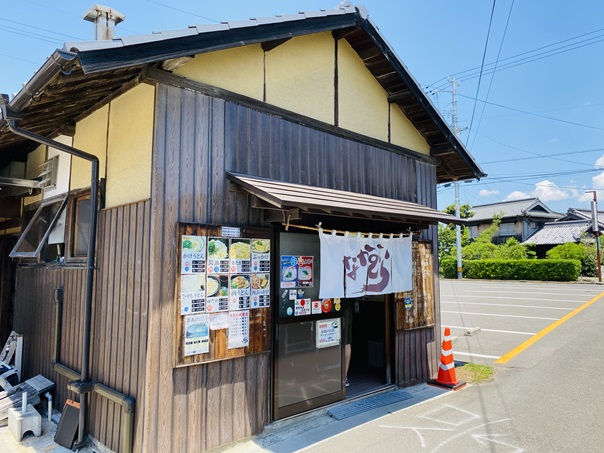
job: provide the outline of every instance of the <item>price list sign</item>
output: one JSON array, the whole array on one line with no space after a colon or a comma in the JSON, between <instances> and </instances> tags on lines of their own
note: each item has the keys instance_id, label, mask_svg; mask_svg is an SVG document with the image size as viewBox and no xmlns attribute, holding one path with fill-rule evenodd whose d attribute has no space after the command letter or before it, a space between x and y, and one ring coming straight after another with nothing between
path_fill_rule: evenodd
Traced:
<instances>
[{"instance_id":1,"label":"price list sign","mask_svg":"<svg viewBox=\"0 0 604 453\"><path fill-rule=\"evenodd\" d=\"M250 274L230 274L229 299L230 301L229 310L241 310L250 308Z\"/></svg>"},{"instance_id":2,"label":"price list sign","mask_svg":"<svg viewBox=\"0 0 604 453\"><path fill-rule=\"evenodd\" d=\"M183 235L181 238L181 274L190 274L205 273L206 263L206 251L205 244L206 238L201 236Z\"/></svg>"},{"instance_id":3,"label":"price list sign","mask_svg":"<svg viewBox=\"0 0 604 453\"><path fill-rule=\"evenodd\" d=\"M223 238L209 237L207 244L207 267L208 273L223 274L229 274L229 239Z\"/></svg>"},{"instance_id":4,"label":"price list sign","mask_svg":"<svg viewBox=\"0 0 604 453\"><path fill-rule=\"evenodd\" d=\"M205 284L206 286L205 274L185 274L181 276L181 288L180 292L181 308L181 315L186 315L194 313L201 313L205 312Z\"/></svg>"},{"instance_id":5,"label":"price list sign","mask_svg":"<svg viewBox=\"0 0 604 453\"><path fill-rule=\"evenodd\" d=\"M252 304L251 308L262 308L270 306L270 274L268 273L259 274L254 272L251 276L251 298Z\"/></svg>"},{"instance_id":6,"label":"price list sign","mask_svg":"<svg viewBox=\"0 0 604 453\"><path fill-rule=\"evenodd\" d=\"M250 310L243 310L241 311L235 311L229 312L228 344L228 349L247 347L249 344L249 337L250 333L249 328Z\"/></svg>"},{"instance_id":7,"label":"price list sign","mask_svg":"<svg viewBox=\"0 0 604 453\"><path fill-rule=\"evenodd\" d=\"M225 311L229 310L229 292L228 288L229 284L229 275L212 274L214 275L208 275L206 281L206 312L210 313L214 312Z\"/></svg>"},{"instance_id":8,"label":"price list sign","mask_svg":"<svg viewBox=\"0 0 604 453\"><path fill-rule=\"evenodd\" d=\"M229 271L232 273L249 273L251 269L251 262L250 239L231 239L230 248L230 267Z\"/></svg>"},{"instance_id":9,"label":"price list sign","mask_svg":"<svg viewBox=\"0 0 604 453\"><path fill-rule=\"evenodd\" d=\"M270 239L251 239L251 272L261 272L266 273L270 272Z\"/></svg>"}]
</instances>

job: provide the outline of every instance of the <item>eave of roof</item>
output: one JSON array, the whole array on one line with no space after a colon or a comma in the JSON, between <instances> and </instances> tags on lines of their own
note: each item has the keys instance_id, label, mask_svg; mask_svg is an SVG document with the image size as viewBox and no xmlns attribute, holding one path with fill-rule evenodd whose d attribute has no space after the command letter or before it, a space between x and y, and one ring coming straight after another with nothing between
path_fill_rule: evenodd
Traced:
<instances>
[{"instance_id":1,"label":"eave of roof","mask_svg":"<svg viewBox=\"0 0 604 453\"><path fill-rule=\"evenodd\" d=\"M330 30L336 37L346 39L364 61L367 67L389 95L391 102L396 103L425 138L431 148L431 154L439 160L437 167L437 182L442 183L458 180L482 178L486 175L456 136L372 22L363 7L344 6L337 9L266 18L190 27L184 30L170 31L143 36L79 43L66 43L64 49L56 51L10 103L12 109L26 113L22 126L44 135L56 133L67 124L73 123L86 112L115 92L138 77L142 68L165 60L246 45L278 40ZM25 143L20 138L8 137L0 118L0 166L7 161L5 152L24 147ZM53 61L57 54L70 56L58 62ZM57 101L62 98L70 100L65 110L63 103ZM78 86L69 86L74 79ZM50 69L42 71L47 65Z\"/></svg>"}]
</instances>

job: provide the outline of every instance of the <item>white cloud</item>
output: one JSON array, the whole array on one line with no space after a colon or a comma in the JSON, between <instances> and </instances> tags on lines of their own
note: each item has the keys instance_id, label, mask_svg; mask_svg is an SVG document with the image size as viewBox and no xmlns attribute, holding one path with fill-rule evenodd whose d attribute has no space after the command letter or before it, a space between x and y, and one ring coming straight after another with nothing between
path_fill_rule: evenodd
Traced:
<instances>
[{"instance_id":1,"label":"white cloud","mask_svg":"<svg viewBox=\"0 0 604 453\"><path fill-rule=\"evenodd\" d=\"M535 188L532 192L513 191L505 197L505 201L510 201L534 197L538 197L542 202L551 201L557 201L570 198L576 191L576 189L562 189L552 182L547 180L544 180L535 184Z\"/></svg>"},{"instance_id":2,"label":"white cloud","mask_svg":"<svg viewBox=\"0 0 604 453\"><path fill-rule=\"evenodd\" d=\"M542 201L555 201L562 200L570 198L570 190L559 188L555 183L545 180L536 184L533 192L534 196L538 197Z\"/></svg>"},{"instance_id":3,"label":"white cloud","mask_svg":"<svg viewBox=\"0 0 604 453\"><path fill-rule=\"evenodd\" d=\"M483 189L479 191L479 196L484 197L488 197L494 195L498 195L500 192L497 190L489 190Z\"/></svg>"},{"instance_id":4,"label":"white cloud","mask_svg":"<svg viewBox=\"0 0 604 453\"><path fill-rule=\"evenodd\" d=\"M523 199L528 198L529 198L533 195L524 192L518 191L514 191L509 194L505 197L504 201L510 201Z\"/></svg>"}]
</instances>

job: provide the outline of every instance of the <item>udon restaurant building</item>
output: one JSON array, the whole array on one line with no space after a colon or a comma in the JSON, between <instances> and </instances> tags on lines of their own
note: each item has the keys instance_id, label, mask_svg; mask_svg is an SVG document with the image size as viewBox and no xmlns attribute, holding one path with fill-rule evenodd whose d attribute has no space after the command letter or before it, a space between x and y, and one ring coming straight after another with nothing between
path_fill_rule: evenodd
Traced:
<instances>
[{"instance_id":1,"label":"udon restaurant building","mask_svg":"<svg viewBox=\"0 0 604 453\"><path fill-rule=\"evenodd\" d=\"M485 176L377 29L364 9L343 5L337 9L192 27L182 30L103 41L67 43L51 55L19 93L0 102L0 208L0 342L13 330L24 335L24 377L42 374L56 382L55 408L61 411L67 399L80 402L78 444L89 435L115 451L205 451L254 435L272 422L387 386L403 387L427 381L436 375L440 349L440 331L436 223L458 220L436 210L436 184ZM109 10L116 24L122 16Z\"/></svg>"}]
</instances>

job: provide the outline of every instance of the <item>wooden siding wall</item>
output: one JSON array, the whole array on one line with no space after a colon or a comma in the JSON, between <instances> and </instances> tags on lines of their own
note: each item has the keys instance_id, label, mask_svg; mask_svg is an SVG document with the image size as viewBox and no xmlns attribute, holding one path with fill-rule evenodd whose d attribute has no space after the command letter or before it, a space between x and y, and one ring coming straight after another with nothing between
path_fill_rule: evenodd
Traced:
<instances>
[{"instance_id":1,"label":"wooden siding wall","mask_svg":"<svg viewBox=\"0 0 604 453\"><path fill-rule=\"evenodd\" d=\"M268 421L271 355L265 354L177 369L172 368L172 343L175 278L178 272L175 240L177 222L239 226L263 226L259 210L251 209L249 196L226 181L225 170L305 184L311 184L416 202L425 202L432 207L436 207L435 188L436 169L432 164L418 162L414 158L353 141L199 93L162 84L158 86L153 162L149 334L146 373L148 377L142 451L204 451L247 437L261 431ZM419 329L400 336L397 346L415 345L415 349L426 352L434 341L433 329ZM432 232L425 239L433 239Z\"/></svg>"},{"instance_id":2,"label":"wooden siding wall","mask_svg":"<svg viewBox=\"0 0 604 453\"><path fill-rule=\"evenodd\" d=\"M56 288L63 288L64 296L62 307L62 318L60 362L78 372L80 371L81 349L81 317L86 274L84 269L80 268L52 267L18 267L16 274L14 317L14 330L24 335L24 354L22 378L24 380L39 374L51 379L55 384L53 403L55 408L61 411L67 399L77 400L77 396L65 387L70 380L54 372L52 368L52 359L55 330L55 311L54 292Z\"/></svg>"},{"instance_id":3,"label":"wooden siding wall","mask_svg":"<svg viewBox=\"0 0 604 453\"><path fill-rule=\"evenodd\" d=\"M149 269L149 233L150 203L145 201L100 212L99 219L97 257L91 331L90 372L92 379L136 399L136 416L135 447L141 445L146 354ZM61 343L59 362L79 373L81 360L82 322L86 277L85 268L61 267L18 267L16 279L15 316L14 329L24 334L24 378L42 374L55 382L54 407L61 411L66 399L78 400L77 396L65 388L69 380L52 371L52 357L54 340L54 288L65 288L62 310ZM121 407L93 393L90 398L88 428L91 435L113 450L120 452Z\"/></svg>"},{"instance_id":4,"label":"wooden siding wall","mask_svg":"<svg viewBox=\"0 0 604 453\"><path fill-rule=\"evenodd\" d=\"M90 371L92 378L115 390L135 398L135 418L134 447L139 449L142 442L145 380L149 299L150 213L150 201L145 201L100 211L98 227L97 268L92 318ZM89 424L90 434L115 452L121 451L121 406L93 393L91 397Z\"/></svg>"},{"instance_id":5,"label":"wooden siding wall","mask_svg":"<svg viewBox=\"0 0 604 453\"><path fill-rule=\"evenodd\" d=\"M12 330L13 312L14 279L16 266L14 262L8 255L16 243L16 237L0 237L0 347L5 344Z\"/></svg>"}]
</instances>

